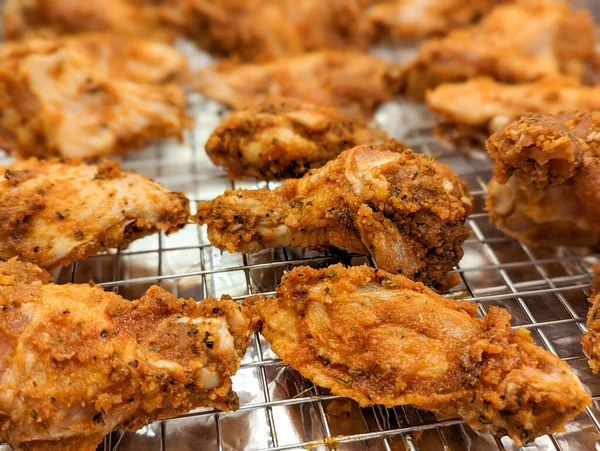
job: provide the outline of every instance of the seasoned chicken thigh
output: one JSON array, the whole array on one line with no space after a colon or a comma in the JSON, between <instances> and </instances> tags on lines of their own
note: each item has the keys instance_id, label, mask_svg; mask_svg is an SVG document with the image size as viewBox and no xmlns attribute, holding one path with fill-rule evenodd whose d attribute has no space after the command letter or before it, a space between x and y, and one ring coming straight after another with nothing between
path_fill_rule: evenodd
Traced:
<instances>
[{"instance_id":1,"label":"seasoned chicken thigh","mask_svg":"<svg viewBox=\"0 0 600 451\"><path fill-rule=\"evenodd\" d=\"M117 162L106 162L98 166L52 161L42 162L33 159L0 168L0 260L18 256L23 260L34 262L45 268L54 268L111 248L125 247L133 240L157 231L174 232L187 223L189 212L189 202L181 193L171 192L141 175L122 172Z\"/></svg>"},{"instance_id":2,"label":"seasoned chicken thigh","mask_svg":"<svg viewBox=\"0 0 600 451\"><path fill-rule=\"evenodd\" d=\"M504 126L526 113L553 114L567 110L588 111L600 109L600 86L587 86L570 77L554 77L528 83L512 84L501 83L486 77L480 77L461 83L450 83L441 85L426 94L427 105L438 114L437 135L454 144L463 144L481 146L490 135L498 131Z\"/></svg>"},{"instance_id":3,"label":"seasoned chicken thigh","mask_svg":"<svg viewBox=\"0 0 600 451\"><path fill-rule=\"evenodd\" d=\"M343 151L362 144L385 145L392 149L403 150L405 146L377 128L369 127L361 118L351 118L343 115L333 108L317 106L292 99L278 98L270 98L254 107L231 114L221 122L209 137L205 147L207 154L216 165L226 168L230 178L240 178L244 176L252 176L265 180L302 176L311 169L320 167L337 156Z\"/></svg>"},{"instance_id":4,"label":"seasoned chicken thigh","mask_svg":"<svg viewBox=\"0 0 600 451\"><path fill-rule=\"evenodd\" d=\"M283 277L275 295L269 299L258 297L248 299L251 311L262 324L262 333L278 357L317 385L330 389L332 393L354 399L362 406L381 404L389 407L407 404L430 411L441 417L459 417L475 429L489 431L497 436L508 436L520 445L542 435L559 431L592 401L570 366L553 354L537 346L527 329L511 330L510 315L505 309L492 307L484 318L476 318L477 304L446 299L419 283L365 266L346 268L339 264L322 269L297 267Z\"/></svg>"},{"instance_id":5,"label":"seasoned chicken thigh","mask_svg":"<svg viewBox=\"0 0 600 451\"><path fill-rule=\"evenodd\" d=\"M530 115L524 117L491 136L487 143L488 152L495 159L494 176L489 185L487 203L491 223L505 233L534 246L591 246L600 243L600 213L597 207L600 202L600 187L598 183L600 171L600 113L565 112L550 116Z\"/></svg>"},{"instance_id":6,"label":"seasoned chicken thigh","mask_svg":"<svg viewBox=\"0 0 600 451\"><path fill-rule=\"evenodd\" d=\"M195 219L199 224L208 224L208 236L213 246L233 252L256 252L264 248L294 246L323 250L335 248L362 254L370 254L380 268L430 283L440 280L462 257L461 245L469 233L463 222L471 210L471 199L463 182L446 166L409 150L401 153L382 147L373 147L364 145L344 152L321 168L311 172L300 179L291 179L271 192L267 189L227 191L213 201L200 201Z\"/></svg>"},{"instance_id":7,"label":"seasoned chicken thigh","mask_svg":"<svg viewBox=\"0 0 600 451\"><path fill-rule=\"evenodd\" d=\"M182 54L162 44L101 34L94 34L61 39L35 40L5 44L0 50L0 146L20 157L34 156L39 157L58 156L66 158L94 158L135 149L155 139L171 137L182 138L183 130L191 123L185 112L186 102L185 93L178 83L187 77L187 61Z\"/></svg>"},{"instance_id":8,"label":"seasoned chicken thigh","mask_svg":"<svg viewBox=\"0 0 600 451\"><path fill-rule=\"evenodd\" d=\"M592 64L595 57L595 30L593 18L589 12L582 9L576 10L567 2L550 2L543 0L530 0L500 6L494 10L477 25L452 31L445 37L428 41L421 46L415 59L406 70L404 91L415 97L422 97L426 90L443 83L464 81L478 76L488 76L500 81L515 83L533 81L548 76L568 75L578 77L583 75L587 64Z\"/></svg>"},{"instance_id":9,"label":"seasoned chicken thigh","mask_svg":"<svg viewBox=\"0 0 600 451\"><path fill-rule=\"evenodd\" d=\"M218 407L224 410L237 409L239 399L231 389L231 377L237 370L253 329L243 307L225 296L220 301L210 298L198 303L192 299L180 299L154 285L140 300L128 301L115 294L90 285L56 285L48 283L49 275L33 265L14 261L0 264L0 442L7 442L17 450L52 450L93 451L105 435L118 428L134 431L155 420L177 416L199 407Z\"/></svg>"},{"instance_id":10,"label":"seasoned chicken thigh","mask_svg":"<svg viewBox=\"0 0 600 451\"><path fill-rule=\"evenodd\" d=\"M402 71L400 67L364 53L328 50L282 59L273 62L261 64L240 64L230 61L203 69L196 75L195 86L206 97L219 101L235 109L246 108L269 96L291 97L318 105L335 107L343 113L353 115L370 115L379 104L390 99L400 87Z\"/></svg>"}]
</instances>

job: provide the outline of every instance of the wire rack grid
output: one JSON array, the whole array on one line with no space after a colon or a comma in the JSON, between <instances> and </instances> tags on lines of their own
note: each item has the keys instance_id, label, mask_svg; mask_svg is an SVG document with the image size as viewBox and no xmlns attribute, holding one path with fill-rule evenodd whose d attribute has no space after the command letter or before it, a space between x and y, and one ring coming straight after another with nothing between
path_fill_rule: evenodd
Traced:
<instances>
[{"instance_id":1,"label":"wire rack grid","mask_svg":"<svg viewBox=\"0 0 600 451\"><path fill-rule=\"evenodd\" d=\"M476 433L457 419L439 421L432 414L407 407L385 409L380 407L360 408L353 402L330 394L283 365L260 335L255 334L239 371L234 378L234 389L240 397L240 410L225 414L215 410L200 409L174 419L154 423L134 433L113 432L99 449L106 451L151 450L173 451L194 450L242 450L267 451L300 449L361 451L366 450L517 450L512 440L495 438L487 433ZM411 146L415 151L424 153L451 167L467 184L474 199L474 210L467 223L472 232L464 244L464 257L454 272L460 275L461 282L446 296L479 302L482 315L492 305L504 307L511 313L513 326L528 328L537 342L569 363L593 396L593 405L568 424L565 432L542 437L522 448L534 450L600 450L600 377L593 376L581 351L580 341L585 325L591 276L589 268L600 255L581 249L535 249L507 237L492 227L483 208L492 164L483 152L466 155L442 145L432 135L433 118L422 106L392 103L383 106L375 117L379 125ZM56 283L85 283L91 280L129 299L139 298L150 285L158 284L179 296L198 299L229 294L239 301L254 294L272 294L283 272L299 264L320 267L339 261L348 264L373 264L372 260L362 256L328 255L294 248L267 250L254 254L223 254L209 244L204 227L189 225L173 235L156 234L134 242L127 250L112 252L77 262L54 273ZM168 188L184 192L195 205L198 200L214 198L228 188L276 187L277 183L248 180L230 182L223 171L212 166L203 150L203 143L222 115L220 106L190 93L190 113L196 120L195 128L186 133L184 142L163 142L130 154L122 160L124 169L148 175ZM12 161L0 155L0 164Z\"/></svg>"}]
</instances>

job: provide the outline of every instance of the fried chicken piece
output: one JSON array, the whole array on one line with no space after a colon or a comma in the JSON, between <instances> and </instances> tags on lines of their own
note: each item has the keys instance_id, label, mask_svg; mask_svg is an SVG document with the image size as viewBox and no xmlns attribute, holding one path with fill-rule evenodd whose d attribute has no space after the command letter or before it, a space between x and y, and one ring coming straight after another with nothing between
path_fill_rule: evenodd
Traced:
<instances>
[{"instance_id":1,"label":"fried chicken piece","mask_svg":"<svg viewBox=\"0 0 600 451\"><path fill-rule=\"evenodd\" d=\"M321 51L262 64L238 64L232 61L203 69L196 76L195 87L206 96L226 104L235 109L241 109L252 105L270 95L295 98L318 105L335 107L344 113L351 115L363 114L368 115L381 103L387 101L397 90L396 84L400 83L401 71L400 67L366 54L347 51Z\"/></svg>"},{"instance_id":2,"label":"fried chicken piece","mask_svg":"<svg viewBox=\"0 0 600 451\"><path fill-rule=\"evenodd\" d=\"M92 1L70 0L7 0L4 6L3 27L5 39L18 39L26 36L47 37L85 32L111 31L134 36L163 41L174 41L176 34L175 27L183 25L186 11L184 2L180 0L112 0Z\"/></svg>"},{"instance_id":3,"label":"fried chicken piece","mask_svg":"<svg viewBox=\"0 0 600 451\"><path fill-rule=\"evenodd\" d=\"M366 10L367 19L376 30L376 40L398 40L419 38L446 33L455 28L472 24L491 11L499 4L506 2L506 0L389 0L377 2Z\"/></svg>"},{"instance_id":4,"label":"fried chicken piece","mask_svg":"<svg viewBox=\"0 0 600 451\"><path fill-rule=\"evenodd\" d=\"M494 176L489 185L487 204L492 224L505 233L533 246L591 246L600 243L600 214L597 207L600 201L600 186L598 182L600 171L600 113L563 112L555 115L546 116L532 115L524 117L491 136L487 143L488 152L495 159Z\"/></svg>"},{"instance_id":5,"label":"fried chicken piece","mask_svg":"<svg viewBox=\"0 0 600 451\"><path fill-rule=\"evenodd\" d=\"M561 429L592 401L570 366L551 353L537 346L526 329L511 330L510 315L504 308L492 307L484 318L476 318L477 304L446 299L419 283L365 266L346 268L339 264L322 269L297 267L284 276L275 296L266 300L259 296L248 300L252 314L262 321L262 333L281 360L318 385L330 389L333 394L351 398L363 406L382 404L388 407L407 404L436 413L439 417L460 417L476 430L485 429L497 436L510 436L518 445Z\"/></svg>"},{"instance_id":6,"label":"fried chicken piece","mask_svg":"<svg viewBox=\"0 0 600 451\"><path fill-rule=\"evenodd\" d=\"M355 253L371 255L380 268L430 283L440 280L463 256L461 245L470 233L463 223L471 210L471 199L464 184L448 167L422 155L407 151L400 153L386 148L363 145L344 152L321 168L311 172L300 179L289 179L281 186L272 191L267 189L227 191L213 201L200 202L194 220L200 224L208 224L208 237L214 246L230 252L253 252L272 247L299 246L323 251L335 248Z\"/></svg>"},{"instance_id":7,"label":"fried chicken piece","mask_svg":"<svg viewBox=\"0 0 600 451\"><path fill-rule=\"evenodd\" d=\"M64 285L46 284L47 273L41 280L25 283L0 282L0 442L7 442L16 449L93 451L105 435L118 428L134 431L155 420L174 417L199 407L217 407L227 411L238 407L238 396L233 392L230 378L237 370L250 338L252 327L243 307L225 296L218 300L210 298L198 303L192 299L179 299L155 285L140 300L130 301L94 286L71 284ZM31 267L15 260L0 264L0 274L15 269L19 273L32 271ZM35 278L40 271L34 269L30 276Z\"/></svg>"},{"instance_id":8,"label":"fried chicken piece","mask_svg":"<svg viewBox=\"0 0 600 451\"><path fill-rule=\"evenodd\" d=\"M233 113L221 122L208 138L205 149L214 164L226 168L231 179L252 176L265 180L295 177L300 177L311 169L318 168L336 157L343 151L362 144L380 144L399 151L406 147L381 130L369 126L362 119L345 116L333 108L317 106L292 99L269 98L256 106L242 111Z\"/></svg>"},{"instance_id":9,"label":"fried chicken piece","mask_svg":"<svg viewBox=\"0 0 600 451\"><path fill-rule=\"evenodd\" d=\"M331 48L338 49L366 49L368 34L367 22L363 20L363 14L359 0L304 0L300 2L291 2L287 0L272 0L267 2L259 0L190 0L190 23L188 33L200 46L216 54L239 57L242 61L264 62L299 54L309 51Z\"/></svg>"},{"instance_id":10,"label":"fried chicken piece","mask_svg":"<svg viewBox=\"0 0 600 451\"><path fill-rule=\"evenodd\" d=\"M464 81L478 76L488 76L503 82L523 82L532 81L548 76L568 75L578 77L583 75L586 64L593 61L595 54L595 31L593 18L587 10L574 10L567 2L561 3L532 0L498 7L476 25L452 31L445 37L428 41L421 46L415 59L406 70L404 91L413 97L422 97L426 89L431 88L443 83Z\"/></svg>"},{"instance_id":11,"label":"fried chicken piece","mask_svg":"<svg viewBox=\"0 0 600 451\"><path fill-rule=\"evenodd\" d=\"M94 34L67 38L44 40L38 39L4 45L0 50L0 146L21 157L34 156L38 157L59 156L67 158L93 158L115 153L123 153L158 138L175 137L181 139L183 130L191 121L185 113L186 101L185 94L179 84L187 75L187 62L185 56L165 45L104 34Z\"/></svg>"},{"instance_id":12,"label":"fried chicken piece","mask_svg":"<svg viewBox=\"0 0 600 451\"><path fill-rule=\"evenodd\" d=\"M594 277L592 285L592 293L588 300L592 305L588 312L587 321L587 331L583 334L582 341L583 351L588 358L588 364L594 374L597 374L600 368L600 343L598 340L600 333L600 265L596 265L592 268L594 272Z\"/></svg>"},{"instance_id":13,"label":"fried chicken piece","mask_svg":"<svg viewBox=\"0 0 600 451\"><path fill-rule=\"evenodd\" d=\"M18 162L10 166L0 166L0 258L5 260L15 256L49 269L90 256L111 248L124 248L133 240L157 231L174 232L187 224L189 213L189 202L181 193L171 192L141 175L123 172L117 162L104 162L98 166L84 165L76 162L40 161L32 159Z\"/></svg>"},{"instance_id":14,"label":"fried chicken piece","mask_svg":"<svg viewBox=\"0 0 600 451\"><path fill-rule=\"evenodd\" d=\"M438 114L436 133L439 137L456 145L467 145L480 147L491 134L497 132L504 126L526 113L553 114L566 110L589 111L600 108L600 86L585 86L573 78L565 77L548 78L528 83L513 85L497 82L484 76L461 83L441 85L426 94L427 105Z\"/></svg>"}]
</instances>

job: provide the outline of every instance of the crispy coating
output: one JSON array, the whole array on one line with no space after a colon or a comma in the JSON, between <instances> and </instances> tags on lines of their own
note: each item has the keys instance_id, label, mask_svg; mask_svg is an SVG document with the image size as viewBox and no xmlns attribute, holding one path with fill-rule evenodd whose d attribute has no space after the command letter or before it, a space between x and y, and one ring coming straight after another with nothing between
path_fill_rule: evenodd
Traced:
<instances>
[{"instance_id":1,"label":"crispy coating","mask_svg":"<svg viewBox=\"0 0 600 451\"><path fill-rule=\"evenodd\" d=\"M330 389L332 393L354 399L362 406L382 404L388 407L407 404L436 413L439 417L459 417L475 429L485 429L498 436L510 436L518 445L561 429L592 401L570 366L553 354L537 346L526 329L511 330L509 312L493 306L484 318L476 318L477 305L464 301L450 300L436 294L422 284L365 266L346 268L339 264L322 269L297 267L284 276L275 296L266 300L259 296L248 300L252 314L262 321L262 333L278 357L317 385Z\"/></svg>"},{"instance_id":2,"label":"crispy coating","mask_svg":"<svg viewBox=\"0 0 600 451\"><path fill-rule=\"evenodd\" d=\"M600 214L597 207L600 201L600 187L599 183L600 165L600 113L564 112L550 116L529 115L524 117L491 136L487 143L488 152L495 159L494 176L489 185L487 204L491 223L500 230L520 240L532 245L561 246L589 246L597 244L600 239Z\"/></svg>"},{"instance_id":3,"label":"crispy coating","mask_svg":"<svg viewBox=\"0 0 600 451\"><path fill-rule=\"evenodd\" d=\"M588 358L588 364L594 374L597 374L600 369L600 343L598 339L600 334L600 265L596 265L592 268L594 272L594 277L592 285L592 293L588 300L592 305L588 312L587 321L587 331L583 334L582 341L583 351Z\"/></svg>"},{"instance_id":4,"label":"crispy coating","mask_svg":"<svg viewBox=\"0 0 600 451\"><path fill-rule=\"evenodd\" d=\"M86 32L113 31L118 33L158 40L173 41L176 35L174 28L177 24L181 24L184 17L185 6L183 0L111 0L93 1L71 0L7 0L4 5L3 30L5 39L17 39L27 36L45 37Z\"/></svg>"},{"instance_id":5,"label":"crispy coating","mask_svg":"<svg viewBox=\"0 0 600 451\"><path fill-rule=\"evenodd\" d=\"M216 54L234 56L243 61L264 62L321 49L365 49L367 45L368 24L364 19L359 0L304 0L300 2L291 2L287 0L189 0L190 5L188 33L200 46Z\"/></svg>"},{"instance_id":6,"label":"crispy coating","mask_svg":"<svg viewBox=\"0 0 600 451\"><path fill-rule=\"evenodd\" d=\"M195 76L195 86L203 95L226 104L235 109L241 109L252 105L270 95L295 98L318 105L335 107L344 113L352 115L369 114L381 103L388 100L398 90L402 71L400 67L363 53L327 50L281 59L274 62L259 64L238 64L232 61L205 68Z\"/></svg>"},{"instance_id":7,"label":"crispy coating","mask_svg":"<svg viewBox=\"0 0 600 451\"><path fill-rule=\"evenodd\" d=\"M371 25L375 28L375 40L401 40L427 37L433 35L443 34L455 28L472 24L491 11L498 5L508 0L384 0L377 2L366 10L366 16Z\"/></svg>"},{"instance_id":8,"label":"crispy coating","mask_svg":"<svg viewBox=\"0 0 600 451\"><path fill-rule=\"evenodd\" d=\"M45 284L40 282L5 284L0 281L0 442L9 442L15 449L93 451L105 435L117 428L134 431L155 420L173 417L198 407L218 407L224 410L237 409L238 397L231 389L231 377L237 370L253 329L243 307L225 296L219 300L211 298L199 302L180 299L154 285L140 300L129 301L95 286L69 284L65 285ZM0 262L0 275L15 265L18 272L27 272L32 268L14 260L7 263Z\"/></svg>"},{"instance_id":9,"label":"crispy coating","mask_svg":"<svg viewBox=\"0 0 600 451\"><path fill-rule=\"evenodd\" d=\"M575 79L568 77L547 78L537 81L513 85L499 82L487 77L480 77L465 82L444 84L426 93L427 105L439 115L435 133L443 139L453 144L481 147L490 134L497 132L504 126L526 113L553 114L566 110L589 111L600 108L600 86L585 86Z\"/></svg>"},{"instance_id":10,"label":"crispy coating","mask_svg":"<svg viewBox=\"0 0 600 451\"><path fill-rule=\"evenodd\" d=\"M289 179L281 186L272 191L267 189L227 191L213 201L200 202L194 220L201 224L208 224L208 237L214 246L233 252L253 252L272 247L297 246L320 250L338 249L372 256L380 268L430 283L440 280L463 256L461 245L469 234L464 222L471 209L471 199L464 184L448 167L422 155L407 151L401 153L381 147L373 147L364 145L345 151L321 168L311 172L300 179Z\"/></svg>"},{"instance_id":11,"label":"crispy coating","mask_svg":"<svg viewBox=\"0 0 600 451\"><path fill-rule=\"evenodd\" d=\"M536 80L548 76L568 75L581 77L587 64L595 58L595 31L593 18L587 10L574 10L568 2L555 3L542 0L531 0L501 6L494 10L477 25L452 31L445 37L428 41L421 46L415 59L406 70L404 91L411 96L422 97L426 89L431 88L443 83L464 81L478 76L488 76L500 81L518 83Z\"/></svg>"},{"instance_id":12,"label":"crispy coating","mask_svg":"<svg viewBox=\"0 0 600 451\"><path fill-rule=\"evenodd\" d=\"M141 175L122 172L118 162L105 162L97 166L79 164L75 162L39 161L31 159L18 162L10 166L0 166L0 259L7 259L16 256L49 269L116 247L124 248L133 240L158 231L175 232L188 222L189 202L181 193L171 192Z\"/></svg>"},{"instance_id":13,"label":"crispy coating","mask_svg":"<svg viewBox=\"0 0 600 451\"><path fill-rule=\"evenodd\" d=\"M252 176L265 180L302 176L311 169L318 168L336 157L343 151L362 144L385 145L392 149L403 150L405 146L377 128L370 127L360 118L351 118L340 113L334 108L317 106L292 99L278 98L269 98L256 106L230 115L221 122L208 138L205 148L214 165L225 167L231 179Z\"/></svg>"},{"instance_id":14,"label":"crispy coating","mask_svg":"<svg viewBox=\"0 0 600 451\"><path fill-rule=\"evenodd\" d=\"M182 138L183 129L191 123L185 112L186 102L185 94L178 83L187 77L187 60L182 54L163 44L103 34L90 34L75 37L50 39L37 39L5 44L0 50L0 146L20 157L34 156L39 157L58 156L68 158L93 158L131 150L158 138L169 137Z\"/></svg>"}]
</instances>

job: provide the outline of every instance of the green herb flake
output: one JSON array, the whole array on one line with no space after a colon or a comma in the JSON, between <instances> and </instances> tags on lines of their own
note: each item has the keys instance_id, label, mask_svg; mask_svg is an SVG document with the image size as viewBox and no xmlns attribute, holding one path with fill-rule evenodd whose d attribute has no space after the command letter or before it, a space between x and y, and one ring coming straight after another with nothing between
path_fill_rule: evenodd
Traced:
<instances>
[{"instance_id":1,"label":"green herb flake","mask_svg":"<svg viewBox=\"0 0 600 451\"><path fill-rule=\"evenodd\" d=\"M335 277L337 275L337 271L335 270L330 270L327 274L329 278Z\"/></svg>"},{"instance_id":2,"label":"green herb flake","mask_svg":"<svg viewBox=\"0 0 600 451\"><path fill-rule=\"evenodd\" d=\"M352 381L348 380L345 379L340 377L336 377L337 380L341 383L347 386L352 386Z\"/></svg>"},{"instance_id":3,"label":"green herb flake","mask_svg":"<svg viewBox=\"0 0 600 451\"><path fill-rule=\"evenodd\" d=\"M152 344L148 345L147 349L154 352L160 352L161 348L157 344L151 343Z\"/></svg>"},{"instance_id":4,"label":"green herb flake","mask_svg":"<svg viewBox=\"0 0 600 451\"><path fill-rule=\"evenodd\" d=\"M506 168L505 172L507 176L508 177L510 178L514 174L515 168L511 166L510 166Z\"/></svg>"}]
</instances>

